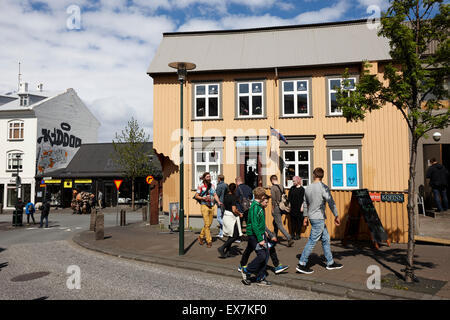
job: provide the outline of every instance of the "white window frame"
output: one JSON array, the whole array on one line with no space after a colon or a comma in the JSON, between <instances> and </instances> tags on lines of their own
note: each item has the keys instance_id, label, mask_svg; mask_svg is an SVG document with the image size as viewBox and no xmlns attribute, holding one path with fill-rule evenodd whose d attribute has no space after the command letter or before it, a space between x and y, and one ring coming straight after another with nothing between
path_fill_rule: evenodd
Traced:
<instances>
[{"instance_id":1,"label":"white window frame","mask_svg":"<svg viewBox=\"0 0 450 320\"><path fill-rule=\"evenodd\" d=\"M337 91L332 88L331 85L331 81L338 80L340 81L340 85L342 89L343 87L343 82L344 78L340 78L338 77L336 78L328 78L328 115L335 116L340 116L343 114L342 110L338 112L332 112L331 109L332 105L331 104L331 94L333 93L337 93ZM355 91L356 87L356 81L357 81L356 77L349 77L348 80L354 80L354 83L355 85L353 89L348 89L351 91Z\"/></svg>"},{"instance_id":2,"label":"white window frame","mask_svg":"<svg viewBox=\"0 0 450 320\"><path fill-rule=\"evenodd\" d=\"M309 80L307 79L294 79L290 80L283 80L281 84L282 88L282 116L291 117L308 117L311 115L310 100L310 95ZM298 94L302 93L300 94L306 94L307 98L307 113L299 113L297 109L298 99ZM294 113L285 114L285 94L290 94L294 95ZM301 81L306 82L307 86L307 90L305 91L298 91L297 88L297 83ZM293 82L294 84L294 91L285 91L284 86L285 82Z\"/></svg>"},{"instance_id":3,"label":"white window frame","mask_svg":"<svg viewBox=\"0 0 450 320\"><path fill-rule=\"evenodd\" d=\"M197 119L220 119L221 112L220 99L220 84L218 83L203 83L199 84L195 84L194 87L194 118ZM209 98L217 98L218 112L217 116L209 116ZM197 98L204 98L205 100L205 116L198 116L197 113ZM198 95L197 92L197 87L199 87L200 86L205 86L205 94L203 95ZM217 86L218 90L217 89L217 94L210 94L209 91L209 86Z\"/></svg>"},{"instance_id":4,"label":"white window frame","mask_svg":"<svg viewBox=\"0 0 450 320\"><path fill-rule=\"evenodd\" d=\"M21 95L20 98L20 106L27 106L29 103L29 96L26 95L26 96Z\"/></svg>"},{"instance_id":5,"label":"white window frame","mask_svg":"<svg viewBox=\"0 0 450 320\"><path fill-rule=\"evenodd\" d=\"M285 149L287 150L283 150L283 161L285 165L283 169L283 173L284 187L286 188L290 188L287 183L288 181L286 177L286 169L288 165L294 165L295 167L295 173L294 177L299 175L298 169L298 165L302 165L307 164L308 166L308 182L304 187L310 184L311 182L311 150L307 149ZM308 161L299 161L298 158L298 152L308 152ZM295 157L294 161L287 161L286 158L286 152L293 152L295 153ZM304 180L305 179L302 179L302 184Z\"/></svg>"},{"instance_id":6,"label":"white window frame","mask_svg":"<svg viewBox=\"0 0 450 320\"><path fill-rule=\"evenodd\" d=\"M344 190L353 189L359 189L361 181L360 180L360 173L359 152L359 148L330 148L329 153L330 151L330 170L331 188L339 190L346 189ZM356 168L357 170L356 174L357 180L357 186L347 186L347 164L356 164ZM335 186L333 176L334 178L333 168L333 164L342 164L343 170L343 182L344 180L343 186ZM342 151L342 160L333 160L333 151ZM351 160L349 156L353 151L355 154L356 162Z\"/></svg>"},{"instance_id":7,"label":"white window frame","mask_svg":"<svg viewBox=\"0 0 450 320\"><path fill-rule=\"evenodd\" d=\"M215 186L217 186L218 178L217 176L222 173L221 172L221 152L217 150L197 150L199 151L194 151L194 179L196 179L194 185L197 186L201 184L202 182L201 178L198 172L198 166L205 166L205 171L203 172L209 172L211 173L210 166L217 166L218 168L217 174L216 178L211 175L211 183ZM209 159L209 154L206 158L206 162L198 162L197 159L198 159L197 155L200 153L210 153L215 151L216 155L216 161L214 162L210 162Z\"/></svg>"},{"instance_id":8,"label":"white window frame","mask_svg":"<svg viewBox=\"0 0 450 320\"><path fill-rule=\"evenodd\" d=\"M238 97L237 106L238 118L264 118L265 116L264 93L264 82L262 81L249 81L247 82L239 82L237 83L238 89L237 87ZM248 97L249 99L249 115L241 115L240 110L240 97ZM260 96L261 98L261 115L253 115L253 101L252 97L254 97L255 96ZM260 84L261 86L261 92L259 93L253 93L252 90L252 85L254 84ZM240 90L240 85L242 85L243 84L248 84L249 88L249 92L247 93L241 93Z\"/></svg>"},{"instance_id":9,"label":"white window frame","mask_svg":"<svg viewBox=\"0 0 450 320\"><path fill-rule=\"evenodd\" d=\"M14 168L14 164L16 157L17 153L21 155L19 166L19 172L23 172L24 154L22 151L16 150L11 150L13 151L8 151L6 154L6 171L11 172L16 172L18 168Z\"/></svg>"},{"instance_id":10,"label":"white window frame","mask_svg":"<svg viewBox=\"0 0 450 320\"><path fill-rule=\"evenodd\" d=\"M8 122L8 140L14 141L15 140L23 140L24 138L24 121L22 120L12 120ZM19 130L19 138L14 138L14 134L11 135L11 130ZM19 124L19 127L17 128L14 127L15 124Z\"/></svg>"}]
</instances>

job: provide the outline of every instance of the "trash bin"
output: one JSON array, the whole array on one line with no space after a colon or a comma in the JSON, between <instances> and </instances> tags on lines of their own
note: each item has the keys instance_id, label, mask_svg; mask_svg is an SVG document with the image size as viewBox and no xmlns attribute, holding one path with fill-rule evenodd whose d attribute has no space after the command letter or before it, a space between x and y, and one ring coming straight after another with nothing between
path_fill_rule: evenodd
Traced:
<instances>
[{"instance_id":1,"label":"trash bin","mask_svg":"<svg viewBox=\"0 0 450 320\"><path fill-rule=\"evenodd\" d=\"M13 218L12 225L15 226L22 226L23 211L14 210L13 213Z\"/></svg>"}]
</instances>

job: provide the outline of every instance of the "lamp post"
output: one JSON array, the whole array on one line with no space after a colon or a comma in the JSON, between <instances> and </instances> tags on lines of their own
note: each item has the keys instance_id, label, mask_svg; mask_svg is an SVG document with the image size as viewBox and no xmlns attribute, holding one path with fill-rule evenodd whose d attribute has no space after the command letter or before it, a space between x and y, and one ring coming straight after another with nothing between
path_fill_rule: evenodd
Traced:
<instances>
[{"instance_id":1,"label":"lamp post","mask_svg":"<svg viewBox=\"0 0 450 320\"><path fill-rule=\"evenodd\" d=\"M21 226L22 224L22 219L19 220L19 212L17 208L17 204L19 203L19 191L21 184L21 179L19 175L20 163L21 158L21 154L16 154L16 158L14 159L16 163L17 174L16 177L16 207L14 211L14 214L15 218L13 218L13 226Z\"/></svg>"},{"instance_id":2,"label":"lamp post","mask_svg":"<svg viewBox=\"0 0 450 320\"><path fill-rule=\"evenodd\" d=\"M183 145L183 84L186 79L187 71L195 69L196 65L194 63L184 62L173 62L169 63L169 67L173 68L177 70L178 79L180 83L180 148L180 171L179 169L180 177L180 201L179 207L180 211L179 234L179 255L184 255L184 168Z\"/></svg>"}]
</instances>

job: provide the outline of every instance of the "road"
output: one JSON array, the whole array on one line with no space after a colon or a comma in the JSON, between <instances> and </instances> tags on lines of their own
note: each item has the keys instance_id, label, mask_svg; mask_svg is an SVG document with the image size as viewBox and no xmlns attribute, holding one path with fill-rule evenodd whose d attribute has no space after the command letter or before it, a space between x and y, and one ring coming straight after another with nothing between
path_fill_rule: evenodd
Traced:
<instances>
[{"instance_id":1,"label":"road","mask_svg":"<svg viewBox=\"0 0 450 320\"><path fill-rule=\"evenodd\" d=\"M87 299L148 299L153 300L204 299L221 300L225 299L250 300L262 299L276 300L280 299L293 300L337 299L336 297L282 287L244 286L238 279L191 271L187 272L181 269L158 265L127 260L96 253L77 246L71 239L75 232L86 230L89 224L89 215L80 216L67 214L54 214L51 218L53 227L48 229L26 229L6 231L0 231L0 299L66 299L70 300ZM80 289L68 289L67 282L71 274L67 273L69 266L78 266L80 271ZM115 224L115 214L107 214L105 220L106 226ZM140 213L127 215L128 221L139 221L141 217ZM32 273L39 273L33 280Z\"/></svg>"}]
</instances>

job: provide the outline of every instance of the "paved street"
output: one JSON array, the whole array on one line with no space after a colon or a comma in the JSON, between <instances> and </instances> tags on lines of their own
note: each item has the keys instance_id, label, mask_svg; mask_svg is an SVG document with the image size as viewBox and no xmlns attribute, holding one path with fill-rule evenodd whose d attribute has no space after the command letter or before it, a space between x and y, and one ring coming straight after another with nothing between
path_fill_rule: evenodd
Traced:
<instances>
[{"instance_id":1,"label":"paved street","mask_svg":"<svg viewBox=\"0 0 450 320\"><path fill-rule=\"evenodd\" d=\"M287 299L337 299L337 297L276 286L265 288L254 285L249 287L243 286L238 279L192 271L187 272L176 268L132 261L113 257L90 251L79 247L70 240L75 232L88 229L90 215L52 214L50 219L52 227L46 230L33 228L5 231L0 231L0 299ZM80 266L81 273L81 289L68 289L66 283L70 276L67 272L67 268L72 265ZM105 226L115 226L115 214L109 213L105 219ZM132 222L141 219L140 212L127 214L127 221ZM29 281L26 275L41 272L41 277ZM10 215L2 215L0 221L7 221Z\"/></svg>"}]
</instances>

